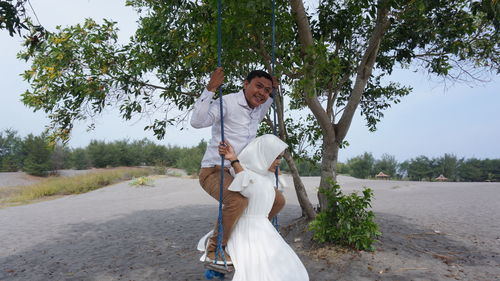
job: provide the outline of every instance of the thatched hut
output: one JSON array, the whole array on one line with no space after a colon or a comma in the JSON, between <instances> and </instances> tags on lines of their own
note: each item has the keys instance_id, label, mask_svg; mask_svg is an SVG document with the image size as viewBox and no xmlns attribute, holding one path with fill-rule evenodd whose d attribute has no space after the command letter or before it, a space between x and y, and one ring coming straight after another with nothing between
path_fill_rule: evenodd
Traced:
<instances>
[{"instance_id":1,"label":"thatched hut","mask_svg":"<svg viewBox=\"0 0 500 281\"><path fill-rule=\"evenodd\" d=\"M378 179L383 179L387 180L391 177L390 176L383 173L384 172L380 172L375 176L377 180Z\"/></svg>"},{"instance_id":2,"label":"thatched hut","mask_svg":"<svg viewBox=\"0 0 500 281\"><path fill-rule=\"evenodd\" d=\"M440 176L434 179L437 181L444 182L442 181L446 181L449 179L445 177L441 174L440 175Z\"/></svg>"}]
</instances>

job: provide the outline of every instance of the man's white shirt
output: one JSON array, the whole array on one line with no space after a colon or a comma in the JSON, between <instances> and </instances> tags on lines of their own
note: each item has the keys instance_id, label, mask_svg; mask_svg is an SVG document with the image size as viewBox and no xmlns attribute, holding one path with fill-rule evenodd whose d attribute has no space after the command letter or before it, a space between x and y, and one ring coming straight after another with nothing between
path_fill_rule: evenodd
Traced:
<instances>
[{"instance_id":1,"label":"man's white shirt","mask_svg":"<svg viewBox=\"0 0 500 281\"><path fill-rule=\"evenodd\" d=\"M237 155L241 152L243 148L255 138L259 124L263 119L268 111L273 101L271 97L263 104L253 109L249 107L242 90L241 91L223 96L223 107L224 129L225 140L231 144ZM200 97L195 103L191 118L191 125L195 128L203 128L212 126L212 137L208 143L206 152L201 163L202 168L215 166L221 164L221 157L218 152L218 146L221 140L220 112L219 99L213 100L214 93L205 89ZM225 166L230 167L229 161L225 161Z\"/></svg>"}]
</instances>

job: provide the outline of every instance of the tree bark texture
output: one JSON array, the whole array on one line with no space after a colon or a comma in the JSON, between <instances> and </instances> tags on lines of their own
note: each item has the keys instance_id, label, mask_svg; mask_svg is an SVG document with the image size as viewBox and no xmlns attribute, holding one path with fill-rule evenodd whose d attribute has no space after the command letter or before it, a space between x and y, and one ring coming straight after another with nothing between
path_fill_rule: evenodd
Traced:
<instances>
[{"instance_id":1,"label":"tree bark texture","mask_svg":"<svg viewBox=\"0 0 500 281\"><path fill-rule=\"evenodd\" d=\"M320 187L325 188L330 188L329 179L336 181L336 168L338 157L339 146L334 137L327 134L323 136L322 153L321 172ZM320 206L320 210L325 210L328 205L328 201L326 197L323 193L318 192L317 194Z\"/></svg>"}]
</instances>

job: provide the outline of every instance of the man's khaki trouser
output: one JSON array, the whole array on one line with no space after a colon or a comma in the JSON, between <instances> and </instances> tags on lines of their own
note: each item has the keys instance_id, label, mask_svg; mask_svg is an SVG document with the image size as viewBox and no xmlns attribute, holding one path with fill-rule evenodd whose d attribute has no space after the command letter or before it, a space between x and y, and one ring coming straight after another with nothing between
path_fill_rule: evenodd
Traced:
<instances>
[{"instance_id":1,"label":"man's khaki trouser","mask_svg":"<svg viewBox=\"0 0 500 281\"><path fill-rule=\"evenodd\" d=\"M233 227L248 205L248 199L239 193L228 190L228 188L233 180L233 176L229 172L229 168L224 168L224 173L223 208L222 212L223 220L223 231L224 229L222 245L225 246L229 238ZM220 189L220 166L216 166L209 168L201 168L199 175L199 182L203 189L212 197L219 201ZM276 194L272 209L269 214L269 219L277 215L285 205L285 199L283 195L280 191L276 190ZM217 221L214 230L214 235L210 238L209 251L215 249L217 240Z\"/></svg>"}]
</instances>

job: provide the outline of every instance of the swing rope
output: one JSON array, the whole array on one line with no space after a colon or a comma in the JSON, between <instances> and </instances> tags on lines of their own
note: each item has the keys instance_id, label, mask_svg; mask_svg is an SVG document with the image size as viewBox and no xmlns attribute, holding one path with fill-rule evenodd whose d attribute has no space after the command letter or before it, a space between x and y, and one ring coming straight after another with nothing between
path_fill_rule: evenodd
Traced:
<instances>
[{"instance_id":1,"label":"swing rope","mask_svg":"<svg viewBox=\"0 0 500 281\"><path fill-rule=\"evenodd\" d=\"M216 263L219 257L220 256L224 262L224 265L227 269L227 263L222 246L223 231L223 227L222 222L223 222L222 213L223 203L224 175L224 168L225 160L223 155L221 155L220 183L219 202L218 230L216 251L214 263ZM218 67L221 67L222 41L221 31L222 13L222 7L221 0L217 0L218 12L218 21L217 25L218 41L218 48L217 46L218 57L217 61ZM223 103L222 86L219 87L220 114L221 136L221 141L224 142L224 130L223 107Z\"/></svg>"},{"instance_id":2,"label":"swing rope","mask_svg":"<svg viewBox=\"0 0 500 281\"><path fill-rule=\"evenodd\" d=\"M272 59L271 64L272 74L273 78L275 74L275 46L276 42L275 37L276 30L275 25L275 0L272 0L272 19L271 23L272 29ZM273 132L275 136L278 136L277 129L277 124L276 95L276 90L274 86L273 88L273 117L274 121L273 128ZM275 228L279 231L278 215L277 217L277 215L272 218L272 222ZM279 183L278 172L278 167L276 167L275 171L276 187L278 188Z\"/></svg>"},{"instance_id":3,"label":"swing rope","mask_svg":"<svg viewBox=\"0 0 500 281\"><path fill-rule=\"evenodd\" d=\"M220 256L224 262L224 265L227 269L227 264L222 245L223 232L222 217L222 212L223 204L222 202L224 186L224 168L225 160L223 155L221 155L220 185L219 196L218 230L216 251L214 263L216 263L219 257ZM222 66L221 60L222 60L222 34L221 30L222 18L222 5L221 0L217 0L217 4L218 12L217 33L218 46L217 47L217 56L218 54L217 63L218 67ZM272 5L272 76L274 76L275 69L275 0L273 0ZM222 86L219 86L219 93L220 121L221 129L221 141L224 142L224 130L223 107L223 103ZM277 135L277 120L276 104L275 100L276 96L276 90L273 86L273 100L274 122L273 131L274 135ZM278 229L279 228L277 216L272 218L273 225ZM276 186L278 186L278 168L275 172L276 180Z\"/></svg>"}]
</instances>

